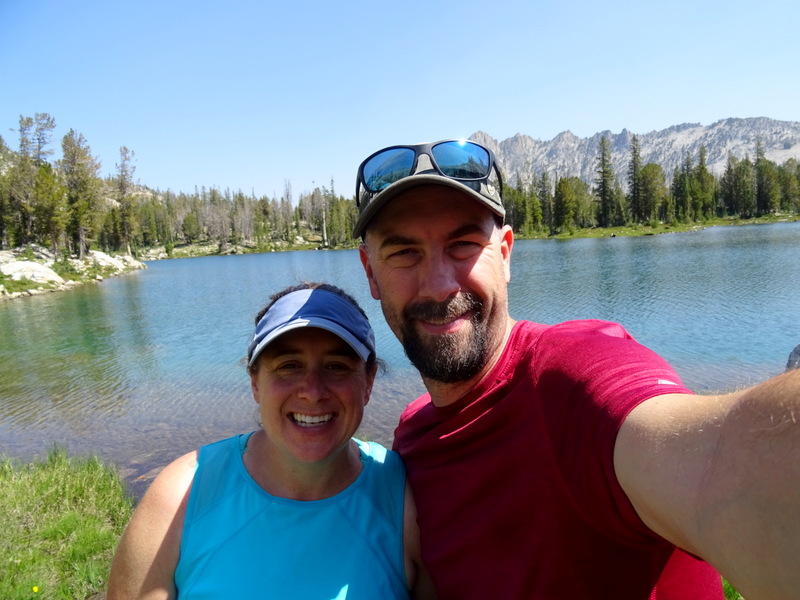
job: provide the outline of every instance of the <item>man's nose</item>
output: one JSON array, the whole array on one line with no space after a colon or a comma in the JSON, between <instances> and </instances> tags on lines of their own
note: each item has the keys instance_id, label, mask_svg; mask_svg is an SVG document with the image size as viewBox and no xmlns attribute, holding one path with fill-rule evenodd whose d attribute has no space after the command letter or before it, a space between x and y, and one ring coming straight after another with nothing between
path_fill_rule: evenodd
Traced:
<instances>
[{"instance_id":1,"label":"man's nose","mask_svg":"<svg viewBox=\"0 0 800 600\"><path fill-rule=\"evenodd\" d=\"M456 266L442 254L427 257L427 268L423 270L420 286L421 295L437 302L442 302L455 295L460 291L461 287Z\"/></svg>"}]
</instances>

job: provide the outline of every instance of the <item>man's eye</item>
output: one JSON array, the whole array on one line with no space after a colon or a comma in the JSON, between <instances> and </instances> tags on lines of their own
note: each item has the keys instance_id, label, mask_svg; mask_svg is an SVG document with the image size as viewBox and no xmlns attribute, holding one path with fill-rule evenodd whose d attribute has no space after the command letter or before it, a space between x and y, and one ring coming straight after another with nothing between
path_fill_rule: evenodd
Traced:
<instances>
[{"instance_id":1,"label":"man's eye","mask_svg":"<svg viewBox=\"0 0 800 600\"><path fill-rule=\"evenodd\" d=\"M413 251L409 248L402 248L404 249L397 250L392 252L389 256L391 257L395 257L407 255L411 253Z\"/></svg>"},{"instance_id":2,"label":"man's eye","mask_svg":"<svg viewBox=\"0 0 800 600\"><path fill-rule=\"evenodd\" d=\"M482 244L469 240L460 240L451 245L451 254L457 258L466 258L478 253L483 249Z\"/></svg>"},{"instance_id":3,"label":"man's eye","mask_svg":"<svg viewBox=\"0 0 800 600\"><path fill-rule=\"evenodd\" d=\"M418 259L419 254L414 248L402 248L404 249L397 250L391 253L386 257L386 261L390 264L396 266L410 266Z\"/></svg>"}]
</instances>

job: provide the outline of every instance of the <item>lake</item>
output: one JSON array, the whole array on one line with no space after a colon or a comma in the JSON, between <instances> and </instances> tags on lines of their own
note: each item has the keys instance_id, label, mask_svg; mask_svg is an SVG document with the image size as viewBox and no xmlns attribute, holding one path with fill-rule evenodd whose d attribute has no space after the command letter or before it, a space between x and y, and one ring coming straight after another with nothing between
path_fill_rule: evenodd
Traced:
<instances>
[{"instance_id":1,"label":"lake","mask_svg":"<svg viewBox=\"0 0 800 600\"><path fill-rule=\"evenodd\" d=\"M44 454L57 443L76 455L93 452L118 465L138 496L158 470L175 457L208 442L256 427L256 413L243 360L256 314L272 292L303 280L325 280L338 284L357 297L376 330L378 352L389 368L378 380L359 435L390 444L394 425L404 405L423 391L421 382L385 323L378 302L371 299L356 250L311 251L200 258L149 262L147 269L71 290L0 303L0 453L26 460ZM634 337L666 358L695 392L724 390L760 381L784 371L789 353L800 341L800 222L738 227L717 227L685 233L634 238L517 241L513 250L510 301L512 317L550 323L579 318L599 318L622 322Z\"/></svg>"}]
</instances>

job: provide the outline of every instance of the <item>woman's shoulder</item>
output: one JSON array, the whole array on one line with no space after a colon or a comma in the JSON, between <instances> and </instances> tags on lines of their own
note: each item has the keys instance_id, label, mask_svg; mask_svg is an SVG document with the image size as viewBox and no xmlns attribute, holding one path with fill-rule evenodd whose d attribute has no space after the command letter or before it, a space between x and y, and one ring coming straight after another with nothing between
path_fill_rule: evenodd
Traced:
<instances>
[{"instance_id":1,"label":"woman's shoulder","mask_svg":"<svg viewBox=\"0 0 800 600\"><path fill-rule=\"evenodd\" d=\"M388 449L380 443L372 441L364 441L355 439L362 454L367 457L373 462L391 467L402 467L402 460L397 452Z\"/></svg>"},{"instance_id":2,"label":"woman's shoulder","mask_svg":"<svg viewBox=\"0 0 800 600\"><path fill-rule=\"evenodd\" d=\"M369 485L385 491L389 496L393 496L401 492L405 482L405 467L398 453L388 449L376 442L366 442L356 439L365 469L364 477L359 478L367 481Z\"/></svg>"},{"instance_id":3,"label":"woman's shoulder","mask_svg":"<svg viewBox=\"0 0 800 600\"><path fill-rule=\"evenodd\" d=\"M198 451L195 450L183 455L167 465L155 479L143 498L140 506L151 507L156 510L175 513L185 501L187 495L196 471L198 462Z\"/></svg>"}]
</instances>

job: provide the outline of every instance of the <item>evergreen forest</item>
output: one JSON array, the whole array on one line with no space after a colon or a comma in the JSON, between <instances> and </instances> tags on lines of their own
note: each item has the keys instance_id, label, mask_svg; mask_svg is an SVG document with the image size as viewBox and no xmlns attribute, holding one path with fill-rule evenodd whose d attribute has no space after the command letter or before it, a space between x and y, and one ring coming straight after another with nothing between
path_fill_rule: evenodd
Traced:
<instances>
[{"instance_id":1,"label":"evergreen forest","mask_svg":"<svg viewBox=\"0 0 800 600\"><path fill-rule=\"evenodd\" d=\"M0 136L0 250L35 244L47 247L58 256L83 258L90 249L139 256L149 249L162 248L169 254L178 245L205 244L217 252L258 252L303 247L347 248L357 244L350 234L358 213L354 199L335 194L333 183L301 194L295 203L289 183L280 198L260 197L240 191L199 188L190 193L156 190L135 182L135 152L122 145L113 175L101 177L100 164L83 135L72 129L61 139L61 159L52 161L55 118L44 112L31 117L20 116L16 151ZM633 135L627 173L613 172L609 140L601 138L596 159L595 180L589 183L568 174L553 180L546 171L536 176L531 186L505 184L504 195L508 222L520 238L574 233L586 228L699 224L720 218L748 219L781 215L791 218L800 217L800 166L795 158L779 165L767 159L761 143L754 148L754 158L729 155L724 173L718 178L707 169L705 148L695 157L687 153L680 167L667 174L658 163L643 164L638 139ZM523 179L515 174L511 182Z\"/></svg>"}]
</instances>

